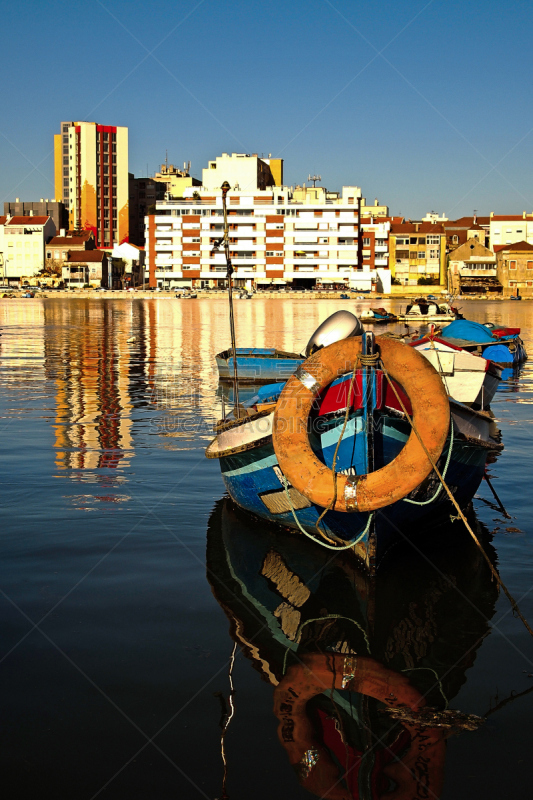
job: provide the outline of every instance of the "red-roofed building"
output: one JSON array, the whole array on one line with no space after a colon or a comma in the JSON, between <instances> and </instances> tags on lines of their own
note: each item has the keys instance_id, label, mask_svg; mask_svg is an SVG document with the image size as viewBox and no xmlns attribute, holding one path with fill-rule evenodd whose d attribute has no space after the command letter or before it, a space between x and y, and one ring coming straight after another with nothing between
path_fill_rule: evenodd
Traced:
<instances>
[{"instance_id":1,"label":"red-roofed building","mask_svg":"<svg viewBox=\"0 0 533 800\"><path fill-rule=\"evenodd\" d=\"M443 223L446 234L448 251L450 252L466 243L470 239L476 239L484 246L488 245L490 217L481 217L476 215L471 217L463 217L457 220L449 220Z\"/></svg>"},{"instance_id":2,"label":"red-roofed building","mask_svg":"<svg viewBox=\"0 0 533 800\"><path fill-rule=\"evenodd\" d=\"M56 229L53 220L47 216L28 216L0 217L0 279L2 283L12 283L18 286L25 279L31 281L44 268L46 243L54 236Z\"/></svg>"},{"instance_id":3,"label":"red-roofed building","mask_svg":"<svg viewBox=\"0 0 533 800\"><path fill-rule=\"evenodd\" d=\"M525 241L519 241L499 248L496 255L497 263L497 272L498 278L503 287L504 296L518 295L528 298L533 298L533 245Z\"/></svg>"},{"instance_id":4,"label":"red-roofed building","mask_svg":"<svg viewBox=\"0 0 533 800\"><path fill-rule=\"evenodd\" d=\"M100 286L107 288L109 284L108 261L108 253L104 250L95 249L86 251L82 250L69 251L67 255L67 260L62 267L62 278L66 285L70 287L82 287L87 285L95 287Z\"/></svg>"},{"instance_id":5,"label":"red-roofed building","mask_svg":"<svg viewBox=\"0 0 533 800\"><path fill-rule=\"evenodd\" d=\"M446 285L446 233L442 223L404 221L400 223L395 222L391 223L389 239L389 260L392 277L402 285Z\"/></svg>"},{"instance_id":6,"label":"red-roofed building","mask_svg":"<svg viewBox=\"0 0 533 800\"><path fill-rule=\"evenodd\" d=\"M80 250L87 251L95 249L96 245L93 231L67 231L61 230L59 235L52 238L48 243L46 249L46 263L53 266L61 266L63 262L67 260L68 252Z\"/></svg>"}]
</instances>

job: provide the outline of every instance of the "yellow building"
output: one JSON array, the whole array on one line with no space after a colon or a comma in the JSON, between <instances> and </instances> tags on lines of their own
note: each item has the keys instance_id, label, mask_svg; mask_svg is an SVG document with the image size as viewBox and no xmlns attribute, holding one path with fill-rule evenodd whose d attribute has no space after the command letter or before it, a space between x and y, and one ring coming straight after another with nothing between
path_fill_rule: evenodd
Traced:
<instances>
[{"instance_id":1,"label":"yellow building","mask_svg":"<svg viewBox=\"0 0 533 800\"><path fill-rule=\"evenodd\" d=\"M56 199L64 201L69 213L69 228L79 230L93 230L97 246L109 246L129 240L128 182L128 127L103 126L93 122L61 122L61 133L54 136L55 168L55 187Z\"/></svg>"},{"instance_id":2,"label":"yellow building","mask_svg":"<svg viewBox=\"0 0 533 800\"><path fill-rule=\"evenodd\" d=\"M424 222L413 223L409 222L396 223L392 222L389 238L389 261L392 278L397 280L401 285L416 285L431 284L445 286L447 277L446 262L446 235L443 225Z\"/></svg>"},{"instance_id":3,"label":"yellow building","mask_svg":"<svg viewBox=\"0 0 533 800\"><path fill-rule=\"evenodd\" d=\"M201 186L201 181L193 177L189 173L189 169L185 164L183 170L179 170L172 164L162 164L160 172L155 174L153 180L166 184L166 190L170 197L176 198L184 196L184 191L191 187Z\"/></svg>"}]
</instances>

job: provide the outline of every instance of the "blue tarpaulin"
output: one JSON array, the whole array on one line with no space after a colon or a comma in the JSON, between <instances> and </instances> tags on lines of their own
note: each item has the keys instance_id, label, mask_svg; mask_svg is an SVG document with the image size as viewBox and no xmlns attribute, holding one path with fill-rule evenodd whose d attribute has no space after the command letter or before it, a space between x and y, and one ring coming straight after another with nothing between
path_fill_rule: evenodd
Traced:
<instances>
[{"instance_id":1,"label":"blue tarpaulin","mask_svg":"<svg viewBox=\"0 0 533 800\"><path fill-rule=\"evenodd\" d=\"M468 320L456 320L451 323L442 329L442 336L445 338L466 340L464 341L482 343L495 341L489 329L479 323Z\"/></svg>"}]
</instances>

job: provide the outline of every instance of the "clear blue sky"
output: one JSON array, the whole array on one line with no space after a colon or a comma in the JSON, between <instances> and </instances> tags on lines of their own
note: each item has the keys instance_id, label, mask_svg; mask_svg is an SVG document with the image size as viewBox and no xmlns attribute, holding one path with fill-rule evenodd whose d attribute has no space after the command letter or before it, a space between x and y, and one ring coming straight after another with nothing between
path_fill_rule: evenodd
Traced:
<instances>
[{"instance_id":1,"label":"clear blue sky","mask_svg":"<svg viewBox=\"0 0 533 800\"><path fill-rule=\"evenodd\" d=\"M82 119L129 127L130 171L138 175L153 174L167 154L175 165L191 159L193 174L199 177L208 160L225 151L269 153L285 158L285 183L303 182L309 173L319 173L328 189L357 184L368 199L388 204L393 213L415 218L433 209L454 218L464 214L514 213L533 209L532 3L520 0L509 3L446 0L366 3L355 0L169 0L87 0L83 2L22 0L2 5L0 53L3 90L0 120L0 199L53 197L53 138L62 119Z\"/></svg>"}]
</instances>

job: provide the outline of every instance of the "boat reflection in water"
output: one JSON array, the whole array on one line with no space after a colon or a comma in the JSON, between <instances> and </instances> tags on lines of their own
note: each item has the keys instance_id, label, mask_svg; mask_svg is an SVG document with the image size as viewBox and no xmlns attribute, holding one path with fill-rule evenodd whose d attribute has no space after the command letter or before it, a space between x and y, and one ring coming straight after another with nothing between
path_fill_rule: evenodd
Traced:
<instances>
[{"instance_id":1,"label":"boat reflection in water","mask_svg":"<svg viewBox=\"0 0 533 800\"><path fill-rule=\"evenodd\" d=\"M395 550L394 559L384 562L374 579L362 573L349 551L333 555L295 535L280 537L225 499L216 504L210 519L207 542L207 575L214 594L230 621L230 635L274 688L274 712L279 720L278 735L302 786L317 796L343 800L354 798L438 798L443 784L446 738L457 731L476 729L471 718L444 711L461 687L494 613L498 589L478 548L457 523L451 524L439 543L423 555ZM485 530L472 518L488 554L495 558Z\"/></svg>"}]
</instances>

